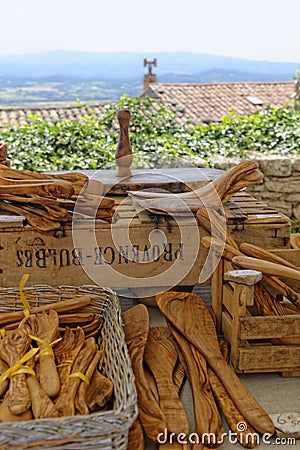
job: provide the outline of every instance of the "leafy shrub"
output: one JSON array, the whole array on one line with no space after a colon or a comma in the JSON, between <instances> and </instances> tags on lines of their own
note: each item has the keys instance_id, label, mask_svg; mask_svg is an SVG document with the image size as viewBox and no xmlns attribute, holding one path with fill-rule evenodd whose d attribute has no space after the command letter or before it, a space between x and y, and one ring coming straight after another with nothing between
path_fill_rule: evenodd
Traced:
<instances>
[{"instance_id":1,"label":"leafy shrub","mask_svg":"<svg viewBox=\"0 0 300 450\"><path fill-rule=\"evenodd\" d=\"M81 122L68 120L47 125L39 116L32 117L32 123L18 128L3 131L0 138L8 143L9 155L13 167L21 169L43 171L109 168L114 167L114 156L119 136L118 124L116 119L117 111L127 107L131 112L130 137L134 153L134 166L148 168L175 165L178 159L195 155L202 157L209 163L215 155L245 157L249 151L254 150L264 153L272 153L288 155L300 154L300 110L294 111L290 106L280 109L270 108L249 116L239 117L232 111L219 123L206 126L178 125L169 106L149 99L123 97L116 104L108 105L101 117L96 120L90 117Z\"/></svg>"}]
</instances>

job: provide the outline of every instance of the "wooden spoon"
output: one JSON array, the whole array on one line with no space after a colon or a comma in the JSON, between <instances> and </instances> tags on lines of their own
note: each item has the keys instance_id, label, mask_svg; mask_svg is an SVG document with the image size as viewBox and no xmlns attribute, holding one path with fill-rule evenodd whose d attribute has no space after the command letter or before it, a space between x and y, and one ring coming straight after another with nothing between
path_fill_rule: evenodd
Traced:
<instances>
[{"instance_id":1,"label":"wooden spoon","mask_svg":"<svg viewBox=\"0 0 300 450\"><path fill-rule=\"evenodd\" d=\"M273 435L275 430L274 425L271 419L252 396L226 362L223 357L220 351L214 323L207 307L198 295L189 293L180 292L174 293L166 292L157 296L157 302L160 309L170 322L200 351L217 375L218 375L233 401L241 413L252 426L261 433L269 433Z\"/></svg>"},{"instance_id":2,"label":"wooden spoon","mask_svg":"<svg viewBox=\"0 0 300 450\"><path fill-rule=\"evenodd\" d=\"M156 442L159 433L163 433L167 427L166 420L164 415L149 387L144 373L143 362L144 352L147 341L149 329L149 315L146 306L142 304L138 304L124 312L122 316L124 324L125 339L128 347L129 354L131 359L135 380L138 398L139 416L144 429L147 435L152 441Z\"/></svg>"},{"instance_id":3,"label":"wooden spoon","mask_svg":"<svg viewBox=\"0 0 300 450\"><path fill-rule=\"evenodd\" d=\"M9 331L2 340L0 348L0 355L3 360L7 362L10 368L14 366L25 354L29 347L31 341L26 328L23 326L15 330ZM16 373L10 379L9 392L8 399L9 407L12 413L17 415L23 413L29 409L31 405L31 399L26 380L26 373Z\"/></svg>"},{"instance_id":4,"label":"wooden spoon","mask_svg":"<svg viewBox=\"0 0 300 450\"><path fill-rule=\"evenodd\" d=\"M78 387L81 381L81 379L77 376L72 377L73 374L81 373L84 374L87 368L94 356L97 350L97 345L94 338L92 337L86 340L84 346L77 356L74 362L72 371L70 376L67 380L63 387L61 392L54 402L56 408L62 416L70 416L75 414L75 398Z\"/></svg>"},{"instance_id":5,"label":"wooden spoon","mask_svg":"<svg viewBox=\"0 0 300 450\"><path fill-rule=\"evenodd\" d=\"M159 398L159 402L161 409L165 416L167 424L168 431L178 434L181 433L188 433L189 429L189 425L187 417L180 398L178 394L178 390L174 384L173 379L174 370L178 357L174 341L168 327L151 327L149 331L148 339L144 355L144 361L147 365L152 373L156 382Z\"/></svg>"},{"instance_id":6,"label":"wooden spoon","mask_svg":"<svg viewBox=\"0 0 300 450\"><path fill-rule=\"evenodd\" d=\"M215 445L216 446L219 441L221 441L223 429L221 419L209 384L206 364L206 360L202 355L178 330L168 319L167 322L178 345L180 352L181 359L184 363L193 394L194 412L196 428L197 433L204 441L206 445L211 444L211 437L213 434ZM210 441L207 441L207 436L210 440Z\"/></svg>"},{"instance_id":7,"label":"wooden spoon","mask_svg":"<svg viewBox=\"0 0 300 450\"><path fill-rule=\"evenodd\" d=\"M58 325L59 323L58 314L55 310L51 310L48 312L44 311L40 313L30 315L30 316L22 321L23 324L29 328L29 333L43 342L38 341L38 346L41 352L39 359L40 363L40 374L39 372L41 386L49 397L54 397L60 392L60 382L57 370L52 348L47 348L58 336Z\"/></svg>"},{"instance_id":8,"label":"wooden spoon","mask_svg":"<svg viewBox=\"0 0 300 450\"><path fill-rule=\"evenodd\" d=\"M81 327L77 327L75 333L67 326L63 335L62 340L55 346L54 351L55 355L58 365L58 372L61 386L65 383L68 373L68 366L71 360L71 365L72 365L81 349L83 348L85 340L85 336L84 332Z\"/></svg>"}]
</instances>

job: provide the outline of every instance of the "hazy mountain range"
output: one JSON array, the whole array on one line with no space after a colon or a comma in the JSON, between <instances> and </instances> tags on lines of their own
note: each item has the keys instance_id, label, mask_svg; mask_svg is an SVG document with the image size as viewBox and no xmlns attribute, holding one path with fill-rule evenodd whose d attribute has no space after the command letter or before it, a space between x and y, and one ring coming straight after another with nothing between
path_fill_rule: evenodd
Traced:
<instances>
[{"instance_id":1,"label":"hazy mountain range","mask_svg":"<svg viewBox=\"0 0 300 450\"><path fill-rule=\"evenodd\" d=\"M142 66L144 58L150 59L157 58L157 66L153 70L159 82L182 83L241 81L292 81L299 67L299 63L287 63L249 60L245 59L187 52L179 52L133 53L129 52L111 53L103 53L59 51L20 55L0 55L0 104L9 104L22 101L53 101L62 99L56 98L55 89L64 86L64 101L75 100L78 92L82 101L92 100L115 101L124 93L134 96L139 94L143 88L143 76L148 70ZM43 85L48 93L44 99L43 92ZM25 91L30 84L30 93ZM72 86L68 97L68 87ZM35 99L34 86L37 86ZM94 88L89 93L89 86Z\"/></svg>"}]
</instances>

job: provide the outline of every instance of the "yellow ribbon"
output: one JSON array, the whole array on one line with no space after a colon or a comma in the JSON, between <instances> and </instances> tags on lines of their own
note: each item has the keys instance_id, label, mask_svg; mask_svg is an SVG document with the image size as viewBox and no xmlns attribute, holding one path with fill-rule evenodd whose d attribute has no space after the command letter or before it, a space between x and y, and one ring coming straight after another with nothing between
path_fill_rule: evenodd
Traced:
<instances>
[{"instance_id":1,"label":"yellow ribbon","mask_svg":"<svg viewBox=\"0 0 300 450\"><path fill-rule=\"evenodd\" d=\"M11 367L4 372L0 377L0 383L8 378L20 373L27 373L32 375L36 375L35 374L34 370L30 367L26 365L22 365L34 356L38 351L38 349L34 348L29 351L18 361Z\"/></svg>"},{"instance_id":2,"label":"yellow ribbon","mask_svg":"<svg viewBox=\"0 0 300 450\"><path fill-rule=\"evenodd\" d=\"M35 357L37 358L41 357L43 355L49 355L53 357L54 359L54 353L52 348L51 347L55 345L57 343L63 339L61 338L59 338L49 344L45 341L40 338L33 335L29 334L29 336L31 339L36 341L44 346L45 348L41 350L40 351L38 355Z\"/></svg>"},{"instance_id":3,"label":"yellow ribbon","mask_svg":"<svg viewBox=\"0 0 300 450\"><path fill-rule=\"evenodd\" d=\"M89 384L89 380L87 378L83 373L79 372L70 373L72 368L73 362L75 361L70 360L66 360L66 361L58 365L57 367L67 367L67 373L66 378L61 388L60 394L61 393L62 393L69 379L78 377L83 381L88 384Z\"/></svg>"},{"instance_id":4,"label":"yellow ribbon","mask_svg":"<svg viewBox=\"0 0 300 450\"><path fill-rule=\"evenodd\" d=\"M20 281L19 288L21 301L22 301L24 308L23 313L24 311L24 316L27 317L30 315L30 306L26 298L24 292L23 294L23 289L27 281L30 276L29 274L24 274L21 279Z\"/></svg>"}]
</instances>

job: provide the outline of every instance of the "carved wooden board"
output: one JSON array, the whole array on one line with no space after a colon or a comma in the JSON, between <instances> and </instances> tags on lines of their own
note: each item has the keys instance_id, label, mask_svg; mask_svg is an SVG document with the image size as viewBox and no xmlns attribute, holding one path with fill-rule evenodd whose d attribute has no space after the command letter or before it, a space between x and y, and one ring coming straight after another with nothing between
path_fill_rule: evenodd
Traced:
<instances>
[{"instance_id":1,"label":"carved wooden board","mask_svg":"<svg viewBox=\"0 0 300 450\"><path fill-rule=\"evenodd\" d=\"M217 169L199 168L172 168L168 169L150 169L132 170L132 177L124 178L117 177L117 170L82 171L86 174L103 183L104 187L104 194L107 193L115 195L123 195L130 191L140 190L150 188L154 188L163 189L175 193L190 191L192 189L196 189L204 185L218 177L223 171Z\"/></svg>"}]
</instances>

